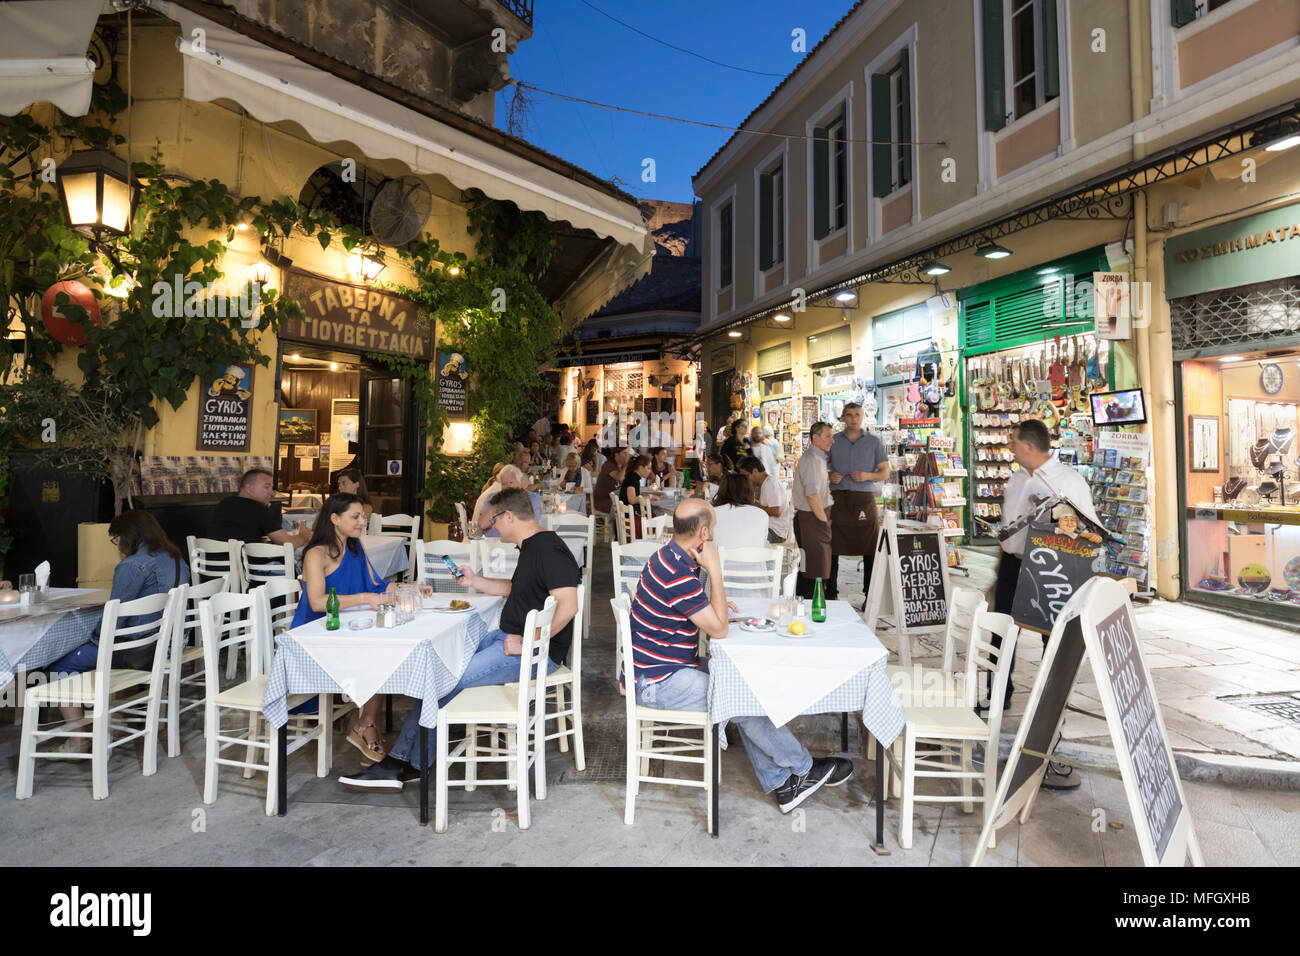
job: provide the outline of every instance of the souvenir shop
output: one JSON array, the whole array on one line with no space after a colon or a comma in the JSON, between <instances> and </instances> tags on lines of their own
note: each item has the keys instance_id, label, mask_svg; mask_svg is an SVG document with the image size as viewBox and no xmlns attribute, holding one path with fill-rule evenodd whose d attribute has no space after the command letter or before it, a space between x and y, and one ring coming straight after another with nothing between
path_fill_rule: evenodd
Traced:
<instances>
[{"instance_id":1,"label":"souvenir shop","mask_svg":"<svg viewBox=\"0 0 1300 956\"><path fill-rule=\"evenodd\" d=\"M1011 428L1023 419L1037 418L1047 424L1060 459L1079 468L1094 485L1094 498L1117 493L1106 488L1107 480L1119 474L1095 474L1091 468L1098 437L1089 395L1111 389L1114 378L1112 342L1097 334L1093 316L1094 275L1110 269L1104 248L1097 248L960 291L960 337L964 367L963 374L969 502L967 530L974 545L993 548L1001 524L1004 483L1017 467L1008 444ZM1140 568L1145 583L1145 546Z\"/></svg>"},{"instance_id":2,"label":"souvenir shop","mask_svg":"<svg viewBox=\"0 0 1300 956\"><path fill-rule=\"evenodd\" d=\"M1166 289L1171 312L1178 408L1182 574L1184 596L1198 602L1300 624L1300 465L1296 434L1300 426L1300 249L1300 208L1298 204L1171 239L1166 247Z\"/></svg>"}]
</instances>

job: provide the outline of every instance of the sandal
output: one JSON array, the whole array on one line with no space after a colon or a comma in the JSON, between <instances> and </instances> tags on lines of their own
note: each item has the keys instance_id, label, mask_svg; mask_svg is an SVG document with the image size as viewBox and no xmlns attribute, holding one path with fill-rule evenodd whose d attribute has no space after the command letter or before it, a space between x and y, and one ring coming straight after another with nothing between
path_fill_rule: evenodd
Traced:
<instances>
[{"instance_id":1,"label":"sandal","mask_svg":"<svg viewBox=\"0 0 1300 956\"><path fill-rule=\"evenodd\" d=\"M372 723L363 726L354 724L347 737L347 741L361 752L363 765L368 766L382 760L387 754L382 737L376 733L376 740L366 740L364 734L365 730L375 729L376 725Z\"/></svg>"}]
</instances>

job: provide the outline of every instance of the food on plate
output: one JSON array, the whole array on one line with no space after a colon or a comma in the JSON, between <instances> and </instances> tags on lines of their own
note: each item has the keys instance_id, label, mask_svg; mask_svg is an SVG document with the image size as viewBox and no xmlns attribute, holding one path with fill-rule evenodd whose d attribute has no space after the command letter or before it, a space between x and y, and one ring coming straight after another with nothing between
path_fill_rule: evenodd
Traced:
<instances>
[{"instance_id":1,"label":"food on plate","mask_svg":"<svg viewBox=\"0 0 1300 956\"><path fill-rule=\"evenodd\" d=\"M452 610L464 610L469 608L470 604L466 601L457 599L450 602L449 607Z\"/></svg>"}]
</instances>

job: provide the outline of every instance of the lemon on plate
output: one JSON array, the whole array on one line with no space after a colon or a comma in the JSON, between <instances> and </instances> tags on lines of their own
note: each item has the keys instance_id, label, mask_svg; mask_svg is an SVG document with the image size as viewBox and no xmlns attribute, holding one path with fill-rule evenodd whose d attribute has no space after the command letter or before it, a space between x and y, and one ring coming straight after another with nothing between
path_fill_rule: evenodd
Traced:
<instances>
[{"instance_id":1,"label":"lemon on plate","mask_svg":"<svg viewBox=\"0 0 1300 956\"><path fill-rule=\"evenodd\" d=\"M801 621L797 620L792 622L791 622L788 629L791 634L796 635L803 635L805 632L805 624Z\"/></svg>"}]
</instances>

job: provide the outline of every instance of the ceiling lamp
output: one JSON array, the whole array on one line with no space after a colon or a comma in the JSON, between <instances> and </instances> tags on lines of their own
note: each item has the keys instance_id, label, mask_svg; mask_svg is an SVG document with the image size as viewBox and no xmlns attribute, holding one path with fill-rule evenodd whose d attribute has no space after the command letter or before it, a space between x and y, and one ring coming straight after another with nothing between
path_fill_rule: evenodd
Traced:
<instances>
[{"instance_id":1,"label":"ceiling lamp","mask_svg":"<svg viewBox=\"0 0 1300 956\"><path fill-rule=\"evenodd\" d=\"M72 153L58 169L57 183L66 216L71 227L78 232L96 240L124 235L129 231L139 190L133 187L126 161L105 150L84 150Z\"/></svg>"},{"instance_id":2,"label":"ceiling lamp","mask_svg":"<svg viewBox=\"0 0 1300 956\"><path fill-rule=\"evenodd\" d=\"M742 332L736 329L733 329L728 332L728 336L734 338L739 338L742 336Z\"/></svg>"},{"instance_id":3,"label":"ceiling lamp","mask_svg":"<svg viewBox=\"0 0 1300 956\"><path fill-rule=\"evenodd\" d=\"M1002 259L1008 257L1012 254L1011 250L998 244L991 242L985 242L976 247L976 254L987 259Z\"/></svg>"},{"instance_id":4,"label":"ceiling lamp","mask_svg":"<svg viewBox=\"0 0 1300 956\"><path fill-rule=\"evenodd\" d=\"M791 316L786 313L783 312L773 315L774 321L783 323L791 321Z\"/></svg>"},{"instance_id":5,"label":"ceiling lamp","mask_svg":"<svg viewBox=\"0 0 1300 956\"><path fill-rule=\"evenodd\" d=\"M924 263L919 270L923 275L935 277L947 274L952 270L947 265L935 259L931 259Z\"/></svg>"},{"instance_id":6,"label":"ceiling lamp","mask_svg":"<svg viewBox=\"0 0 1300 956\"><path fill-rule=\"evenodd\" d=\"M844 289L834 293L834 300L842 306L847 305L856 304L858 297L856 290Z\"/></svg>"},{"instance_id":7,"label":"ceiling lamp","mask_svg":"<svg viewBox=\"0 0 1300 956\"><path fill-rule=\"evenodd\" d=\"M1256 147L1262 146L1266 151L1275 152L1287 150L1300 144L1300 125L1292 122L1283 122L1263 129L1253 134L1252 139L1252 145Z\"/></svg>"}]
</instances>

